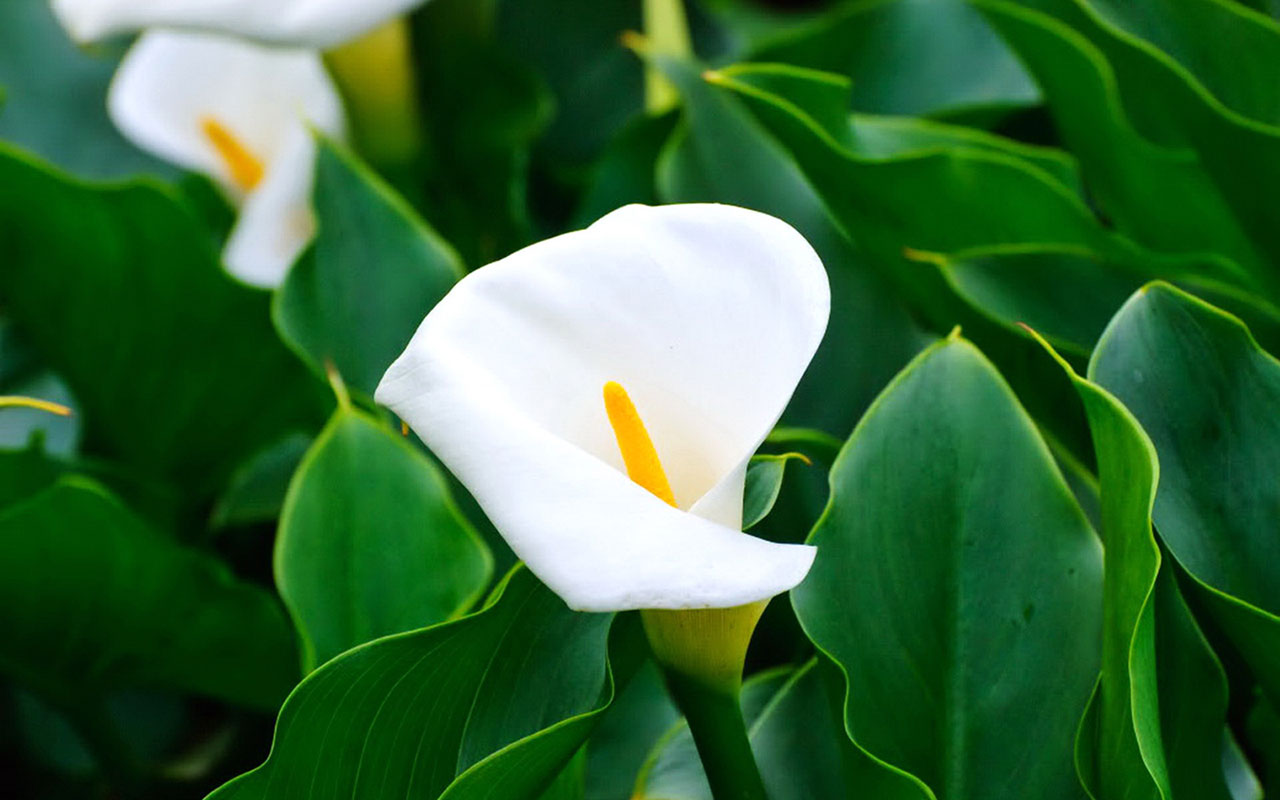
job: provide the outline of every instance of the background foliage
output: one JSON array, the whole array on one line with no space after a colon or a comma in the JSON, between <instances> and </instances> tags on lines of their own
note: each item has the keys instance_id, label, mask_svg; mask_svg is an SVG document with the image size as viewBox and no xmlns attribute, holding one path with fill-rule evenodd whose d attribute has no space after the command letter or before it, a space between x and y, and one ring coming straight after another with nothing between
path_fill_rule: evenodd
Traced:
<instances>
[{"instance_id":1,"label":"background foliage","mask_svg":"<svg viewBox=\"0 0 1280 800\"><path fill-rule=\"evenodd\" d=\"M795 225L823 256L833 288L832 322L815 362L749 475L747 519L758 536L820 545L810 579L769 608L753 645L743 709L771 798L1127 798L1227 800L1280 796L1280 367L1280 217L1280 25L1268 0L690 0L696 57L662 54L621 35L642 26L639 0L433 0L412 16L419 87L430 143L418 163L377 171L342 143L320 142L314 200L320 233L275 293L238 284L217 263L231 212L208 183L138 153L114 131L103 110L106 85L127 41L76 49L40 0L8 0L0 8L0 391L69 403L72 418L0 410L0 768L15 797L369 797L692 800L711 796L690 737L648 659L635 615L574 614L520 566L462 487L370 400L373 386L427 311L469 269L631 202L723 201L769 212ZM644 111L644 70L662 73L680 93L676 108Z\"/></svg>"}]
</instances>

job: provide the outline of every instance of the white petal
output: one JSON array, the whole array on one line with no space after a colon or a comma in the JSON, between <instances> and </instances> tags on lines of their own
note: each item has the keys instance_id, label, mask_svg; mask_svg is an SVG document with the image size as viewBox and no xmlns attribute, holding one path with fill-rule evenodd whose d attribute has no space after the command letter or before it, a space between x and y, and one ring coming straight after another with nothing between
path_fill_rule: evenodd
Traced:
<instances>
[{"instance_id":1,"label":"white petal","mask_svg":"<svg viewBox=\"0 0 1280 800\"><path fill-rule=\"evenodd\" d=\"M761 541L738 531L745 463L777 420L822 337L830 308L826 275L814 251L794 229L767 215L726 205L621 208L587 229L536 244L468 276L432 311L379 387L377 398L404 418L467 486L519 556L573 607L583 609L723 607L764 599L787 589L803 578L813 558L812 548ZM681 507L696 513L677 512L627 479L603 406L602 386L613 379L627 388L653 439Z\"/></svg>"},{"instance_id":2,"label":"white petal","mask_svg":"<svg viewBox=\"0 0 1280 800\"><path fill-rule=\"evenodd\" d=\"M250 38L267 43L315 48L330 48L355 38L381 24L416 8L426 0L53 0L53 9L70 35L80 41L93 41L107 36L155 27L209 31Z\"/></svg>"},{"instance_id":3,"label":"white petal","mask_svg":"<svg viewBox=\"0 0 1280 800\"><path fill-rule=\"evenodd\" d=\"M271 163L261 184L247 196L225 247L223 260L227 270L246 283L263 288L274 288L280 285L289 269L315 233L315 219L310 203L316 150L314 138L306 129L296 126L289 141Z\"/></svg>"},{"instance_id":4,"label":"white petal","mask_svg":"<svg viewBox=\"0 0 1280 800\"><path fill-rule=\"evenodd\" d=\"M341 101L318 55L312 51L272 49L225 37L153 30L143 35L122 61L111 86L108 99L109 112L116 126L139 147L184 167L208 174L225 185L230 185L226 167L202 129L204 120L213 119L225 127L270 169L270 164L298 129L307 122L333 136L341 135L344 123Z\"/></svg>"}]
</instances>

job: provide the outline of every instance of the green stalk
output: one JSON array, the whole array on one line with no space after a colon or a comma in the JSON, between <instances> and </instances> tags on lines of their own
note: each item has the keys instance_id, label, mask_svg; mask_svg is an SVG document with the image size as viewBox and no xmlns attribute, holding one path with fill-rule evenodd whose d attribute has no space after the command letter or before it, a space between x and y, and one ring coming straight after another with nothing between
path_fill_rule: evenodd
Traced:
<instances>
[{"instance_id":1,"label":"green stalk","mask_svg":"<svg viewBox=\"0 0 1280 800\"><path fill-rule=\"evenodd\" d=\"M662 669L670 693L687 720L715 800L768 800L750 744L740 706L741 680L748 644L768 600L730 608L641 611L641 617L654 657Z\"/></svg>"},{"instance_id":2,"label":"green stalk","mask_svg":"<svg viewBox=\"0 0 1280 800\"><path fill-rule=\"evenodd\" d=\"M693 51L683 0L643 0L643 21L645 38L650 52L656 55L683 57L692 57ZM678 91L657 68L650 64L645 67L646 84L645 97L646 110L654 114L660 114L675 106L679 100Z\"/></svg>"},{"instance_id":3,"label":"green stalk","mask_svg":"<svg viewBox=\"0 0 1280 800\"><path fill-rule=\"evenodd\" d=\"M343 97L356 146L372 163L384 167L397 167L410 163L422 153L425 147L425 128L419 103L411 43L411 32L406 18L397 18L355 40L326 53L325 60Z\"/></svg>"},{"instance_id":4,"label":"green stalk","mask_svg":"<svg viewBox=\"0 0 1280 800\"><path fill-rule=\"evenodd\" d=\"M761 776L751 748L740 706L739 691L728 692L711 686L674 669L664 668L666 683L674 700L685 716L715 800L768 800Z\"/></svg>"}]
</instances>

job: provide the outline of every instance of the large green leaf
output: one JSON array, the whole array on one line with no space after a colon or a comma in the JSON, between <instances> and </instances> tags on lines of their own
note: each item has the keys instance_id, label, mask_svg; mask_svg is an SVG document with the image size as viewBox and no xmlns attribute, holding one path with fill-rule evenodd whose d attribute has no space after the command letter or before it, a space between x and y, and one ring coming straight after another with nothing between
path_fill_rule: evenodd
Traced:
<instances>
[{"instance_id":1,"label":"large green leaf","mask_svg":"<svg viewBox=\"0 0 1280 800\"><path fill-rule=\"evenodd\" d=\"M613 688L605 660L611 615L572 612L526 570L519 569L507 578L496 601L483 611L457 621L381 639L349 651L310 674L289 697L281 711L271 754L263 765L215 791L210 798L269 798L273 800L377 797L535 799L553 781L587 738L595 717L608 703Z\"/></svg>"},{"instance_id":2,"label":"large green leaf","mask_svg":"<svg viewBox=\"0 0 1280 800\"><path fill-rule=\"evenodd\" d=\"M846 788L840 750L841 728L833 713L815 660L797 669L781 668L760 673L744 682L742 708L753 750L771 800L832 800L847 796L856 797ZM689 729L683 721L669 732L651 757L633 795L636 800L712 800L712 796Z\"/></svg>"},{"instance_id":3,"label":"large green leaf","mask_svg":"<svg viewBox=\"0 0 1280 800\"><path fill-rule=\"evenodd\" d=\"M892 382L861 421L831 471L832 500L809 540L819 551L809 578L791 593L797 614L812 640L842 667L849 683L845 711L849 733L865 751L920 778L940 798L1077 798L1081 794L1072 765L1072 738L1098 672L1103 554L1035 427L991 364L971 344L953 336L927 349Z\"/></svg>"},{"instance_id":4,"label":"large green leaf","mask_svg":"<svg viewBox=\"0 0 1280 800\"><path fill-rule=\"evenodd\" d=\"M455 617L469 609L487 584L493 564L487 548L453 504L446 482L435 465L405 439L359 411L341 408L311 447L292 480L281 517L275 557L276 583L298 626L302 638L304 667L308 670L353 647L379 637L418 628Z\"/></svg>"},{"instance_id":5,"label":"large green leaf","mask_svg":"<svg viewBox=\"0 0 1280 800\"><path fill-rule=\"evenodd\" d=\"M662 67L681 92L686 122L670 140L658 166L659 196L666 202L725 202L768 212L794 225L816 249L826 265L832 289L832 319L821 347L794 396L785 416L787 423L819 428L843 438L878 390L926 341L864 254L838 229L794 161L753 121L741 103L704 83L695 64L665 60Z\"/></svg>"},{"instance_id":6,"label":"large green leaf","mask_svg":"<svg viewBox=\"0 0 1280 800\"><path fill-rule=\"evenodd\" d=\"M1220 759L1227 700L1225 674L1179 595L1171 565L1164 565L1152 529L1151 515L1159 472L1155 448L1130 412L1106 390L1078 376L1066 362L1061 362L1083 401L1091 428L1097 460L1101 502L1101 532L1106 554L1103 587L1102 671L1099 686L1077 744L1082 778L1098 798L1228 798Z\"/></svg>"},{"instance_id":7,"label":"large green leaf","mask_svg":"<svg viewBox=\"0 0 1280 800\"><path fill-rule=\"evenodd\" d=\"M895 114L996 114L1038 103L1037 89L1004 44L964 0L861 0L839 3L835 9L805 25L769 40L750 54L752 60L784 62L850 76L855 86L854 107L862 111Z\"/></svg>"},{"instance_id":8,"label":"large green leaf","mask_svg":"<svg viewBox=\"0 0 1280 800\"><path fill-rule=\"evenodd\" d=\"M856 243L864 261L897 297L940 333L958 324L996 361L1037 418L1085 464L1091 461L1083 416L1075 402L1069 402L1070 388L1060 370L1041 359L1038 346L1027 335L968 306L951 288L935 266L919 264L919 251L948 253L983 247L1016 245L1059 250L1069 248L1108 253L1123 246L1101 228L1072 188L1023 155L1019 146L999 148L989 136L981 142L943 146L938 136L931 147L887 147L882 141L866 155L856 152L857 131L845 112L848 87L830 76L773 65L746 65L705 76L743 101L773 138L767 140L773 149L784 148L841 232ZM862 368L848 363L851 348L833 346L835 364L861 373ZM812 369L808 376L828 404L831 381ZM833 319L858 320L857 315L833 313ZM878 390L884 379L867 388Z\"/></svg>"},{"instance_id":9,"label":"large green leaf","mask_svg":"<svg viewBox=\"0 0 1280 800\"><path fill-rule=\"evenodd\" d=\"M289 430L313 424L321 404L312 380L274 334L268 319L268 296L233 282L218 266L208 237L175 194L148 181L101 187L77 183L6 147L0 149L0 238L5 248L5 266L0 272L0 300L29 341L70 386L84 414L86 451L118 457L143 474L183 480L202 493L214 490L237 463Z\"/></svg>"},{"instance_id":10,"label":"large green leaf","mask_svg":"<svg viewBox=\"0 0 1280 800\"><path fill-rule=\"evenodd\" d=\"M1086 5L1106 22L1160 50L1189 72L1226 106L1261 122L1280 123L1280 87L1274 79L1276 70L1280 68L1280 23L1261 14L1249 12L1230 0L1089 0Z\"/></svg>"},{"instance_id":11,"label":"large green leaf","mask_svg":"<svg viewBox=\"0 0 1280 800\"><path fill-rule=\"evenodd\" d=\"M1161 464L1161 483L1154 506L1154 520L1160 535L1180 564L1196 579L1210 613L1274 697L1280 697L1280 540L1273 533L1275 511L1280 505L1280 486L1271 480L1280 446L1280 363L1258 347L1241 321L1168 285L1154 284L1137 293L1119 313L1100 341L1090 366L1090 377L1129 407L1154 442Z\"/></svg>"},{"instance_id":12,"label":"large green leaf","mask_svg":"<svg viewBox=\"0 0 1280 800\"><path fill-rule=\"evenodd\" d=\"M633 787L655 745L681 718L666 692L661 674L655 663L651 660L644 663L602 716L588 744L584 800L632 800Z\"/></svg>"},{"instance_id":13,"label":"large green leaf","mask_svg":"<svg viewBox=\"0 0 1280 800\"><path fill-rule=\"evenodd\" d=\"M123 49L115 45L97 45L87 49L76 47L55 19L48 0L6 0L0 7L0 139L16 143L76 174L88 177L113 177L141 173L171 175L173 169L143 154L118 133L106 114L107 87Z\"/></svg>"},{"instance_id":14,"label":"large green leaf","mask_svg":"<svg viewBox=\"0 0 1280 800\"><path fill-rule=\"evenodd\" d=\"M1268 200L1269 188L1280 181L1280 128L1268 117L1274 111L1276 88L1254 78L1275 73L1275 45L1246 47L1245 43L1276 38L1275 26L1218 0L1204 0L1198 13L1204 16L1199 22L1176 21L1168 27L1213 32L1214 47L1229 41L1230 62L1257 62L1217 73L1240 81L1240 89L1233 92L1232 108L1183 63L1117 24L1087 0L1023 0L1027 4L1053 15L1094 46L1111 66L1125 110L1136 127L1148 138L1168 145L1191 147L1263 261L1274 263L1280 253L1280 227L1275 226ZM1138 5L1148 8L1155 6L1180 7L1167 18L1186 17L1186 10L1193 4L1159 0L1143 0ZM1280 293L1280 282L1272 271L1260 270L1273 297Z\"/></svg>"},{"instance_id":15,"label":"large green leaf","mask_svg":"<svg viewBox=\"0 0 1280 800\"><path fill-rule=\"evenodd\" d=\"M327 361L334 365L346 383L371 395L389 364L401 353L425 315L464 272L454 250L421 220L393 190L333 142L321 140L316 168L315 206L319 229L312 251L291 270L275 299L272 313L281 332L319 371Z\"/></svg>"},{"instance_id":16,"label":"large green leaf","mask_svg":"<svg viewBox=\"0 0 1280 800\"><path fill-rule=\"evenodd\" d=\"M1216 251L1257 272L1259 256L1192 149L1165 147L1143 137L1130 124L1111 67L1098 49L1053 17L1000 2L978 4L1028 65L1044 89L1061 135L1080 158L1099 205L1121 230L1153 248L1167 252ZM1240 273L1242 284L1252 280L1248 273Z\"/></svg>"},{"instance_id":17,"label":"large green leaf","mask_svg":"<svg viewBox=\"0 0 1280 800\"><path fill-rule=\"evenodd\" d=\"M220 562L154 532L105 491L84 479L69 477L24 502L9 506L0 516L0 609L5 635L0 645L0 664L15 677L60 705L70 706L116 686L161 685L267 709L274 709L298 677L296 657L288 624L276 600L263 590L237 581Z\"/></svg>"}]
</instances>

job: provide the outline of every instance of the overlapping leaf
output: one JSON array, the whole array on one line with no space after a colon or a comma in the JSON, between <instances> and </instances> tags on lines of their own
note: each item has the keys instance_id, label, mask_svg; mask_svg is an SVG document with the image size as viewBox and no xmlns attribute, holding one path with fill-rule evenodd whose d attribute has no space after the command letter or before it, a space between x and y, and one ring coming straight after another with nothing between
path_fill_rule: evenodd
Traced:
<instances>
[{"instance_id":1,"label":"overlapping leaf","mask_svg":"<svg viewBox=\"0 0 1280 800\"><path fill-rule=\"evenodd\" d=\"M1099 343L1090 366L1090 378L1125 404L1150 436L1160 460L1161 483L1152 514L1159 534L1179 563L1196 579L1208 611L1274 698L1280 697L1280 541L1273 533L1275 509L1280 506L1280 488L1270 478L1277 457L1280 428L1280 365L1251 339L1248 331L1237 319L1169 286L1156 284L1136 294L1117 315Z\"/></svg>"},{"instance_id":2,"label":"overlapping leaf","mask_svg":"<svg viewBox=\"0 0 1280 800\"><path fill-rule=\"evenodd\" d=\"M1156 450L1130 412L1105 390L1079 376L1062 361L1085 406L1096 452L1101 500L1101 532L1106 553L1103 587L1102 675L1076 746L1081 776L1095 798L1197 798L1227 800L1221 752L1227 700L1225 674L1180 595L1171 564L1165 566L1152 530L1151 516L1159 473Z\"/></svg>"},{"instance_id":3,"label":"overlapping leaf","mask_svg":"<svg viewBox=\"0 0 1280 800\"><path fill-rule=\"evenodd\" d=\"M1102 577L1101 548L1033 425L991 364L968 342L951 337L929 348L894 380L861 421L832 470L832 502L808 541L820 548L812 573L791 595L799 618L813 641L842 667L848 682L845 712L850 735L864 751L918 778L939 798L1075 798L1081 796L1071 759L1072 739L1098 670Z\"/></svg>"},{"instance_id":4,"label":"overlapping leaf","mask_svg":"<svg viewBox=\"0 0 1280 800\"><path fill-rule=\"evenodd\" d=\"M771 800L801 800L858 796L846 786L840 741L842 735L840 723L831 716L832 709L815 660L797 669L782 668L761 673L744 682L742 708L752 746ZM712 800L711 792L687 725L681 722L664 737L640 778L634 797L638 800Z\"/></svg>"},{"instance_id":5,"label":"overlapping leaf","mask_svg":"<svg viewBox=\"0 0 1280 800\"><path fill-rule=\"evenodd\" d=\"M48 0L6 0L0 8L0 138L22 146L83 177L114 177L137 174L173 175L174 169L143 154L118 133L107 117L105 100L108 84L123 49L116 44L100 45L86 51L74 44L56 21Z\"/></svg>"},{"instance_id":6,"label":"overlapping leaf","mask_svg":"<svg viewBox=\"0 0 1280 800\"><path fill-rule=\"evenodd\" d=\"M347 384L371 395L389 364L399 355L426 314L464 272L454 250L420 220L399 196L334 142L321 141L316 169L315 204L319 230L312 250L292 269L276 296L272 314L282 334L319 370L331 362Z\"/></svg>"},{"instance_id":7,"label":"overlapping leaf","mask_svg":"<svg viewBox=\"0 0 1280 800\"><path fill-rule=\"evenodd\" d=\"M873 113L951 115L988 121L1014 109L1035 105L1039 98L1034 85L1006 47L965 0L864 0L837 4L835 9L792 31L771 37L749 54L752 60L782 62L847 75L858 86L853 107Z\"/></svg>"},{"instance_id":8,"label":"overlapping leaf","mask_svg":"<svg viewBox=\"0 0 1280 800\"><path fill-rule=\"evenodd\" d=\"M313 672L292 693L281 710L271 754L261 767L232 781L211 795L214 800L259 798L319 800L357 796L534 800L547 788L586 740L595 718L608 703L613 688L605 658L611 615L574 613L524 569L510 574L496 599L486 610L454 622L385 638L350 651Z\"/></svg>"},{"instance_id":9,"label":"overlapping leaf","mask_svg":"<svg viewBox=\"0 0 1280 800\"><path fill-rule=\"evenodd\" d=\"M281 517L275 559L277 586L295 618L302 636L304 668L310 669L355 646L380 637L430 625L464 613L483 591L493 565L489 551L451 501L446 482L435 465L404 439L361 412L341 408L315 442L293 478Z\"/></svg>"},{"instance_id":10,"label":"overlapping leaf","mask_svg":"<svg viewBox=\"0 0 1280 800\"><path fill-rule=\"evenodd\" d=\"M213 491L240 461L289 430L311 426L321 407L320 394L293 355L279 342L267 319L267 295L235 283L218 266L209 236L174 193L146 182L100 187L74 182L6 146L0 148L0 240L5 243L5 267L0 272L0 295L7 315L16 322L39 355L64 378L83 410L86 449L125 461L142 474L180 480L200 493Z\"/></svg>"},{"instance_id":11,"label":"overlapping leaf","mask_svg":"<svg viewBox=\"0 0 1280 800\"><path fill-rule=\"evenodd\" d=\"M823 343L790 404L785 419L789 423L814 427L844 437L879 388L922 346L925 339L867 258L836 226L796 163L754 122L740 103L705 84L695 64L663 59L662 68L680 90L686 122L669 141L658 166L659 196L666 202L724 202L759 209L782 218L802 232L822 257L832 286L832 320Z\"/></svg>"},{"instance_id":12,"label":"overlapping leaf","mask_svg":"<svg viewBox=\"0 0 1280 800\"><path fill-rule=\"evenodd\" d=\"M9 506L0 516L0 613L6 635L0 645L0 663L9 673L57 703L72 704L119 686L160 685L267 709L274 708L298 677L292 634L281 608L265 590L235 580L221 563L154 532L102 488L79 478L66 478L31 498Z\"/></svg>"}]
</instances>

